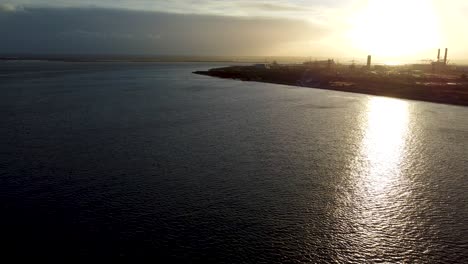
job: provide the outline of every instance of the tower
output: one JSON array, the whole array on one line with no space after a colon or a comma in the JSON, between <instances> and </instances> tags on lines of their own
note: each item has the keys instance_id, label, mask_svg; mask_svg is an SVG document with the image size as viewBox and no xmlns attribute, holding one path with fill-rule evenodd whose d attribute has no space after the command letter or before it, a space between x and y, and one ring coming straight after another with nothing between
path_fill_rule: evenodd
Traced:
<instances>
[{"instance_id":1,"label":"tower","mask_svg":"<svg viewBox=\"0 0 468 264\"><path fill-rule=\"evenodd\" d=\"M448 49L447 47L445 50L444 63L445 66L447 63Z\"/></svg>"},{"instance_id":2,"label":"tower","mask_svg":"<svg viewBox=\"0 0 468 264\"><path fill-rule=\"evenodd\" d=\"M371 55L368 55L367 60L367 69L370 69L371 67Z\"/></svg>"}]
</instances>

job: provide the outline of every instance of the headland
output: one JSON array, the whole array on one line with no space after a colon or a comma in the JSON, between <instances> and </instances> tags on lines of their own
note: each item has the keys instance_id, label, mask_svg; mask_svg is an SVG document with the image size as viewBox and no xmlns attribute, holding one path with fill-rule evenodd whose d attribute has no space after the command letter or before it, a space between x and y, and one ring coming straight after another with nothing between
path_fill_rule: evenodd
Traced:
<instances>
[{"instance_id":1,"label":"headland","mask_svg":"<svg viewBox=\"0 0 468 264\"><path fill-rule=\"evenodd\" d=\"M393 66L379 65L372 66L368 65L359 66L354 64L348 65L340 65L330 60L297 64L281 65L276 63L268 64L257 64L249 66L233 66L193 72L197 74L206 75L215 77L232 79L280 84L357 93L383 96L448 104L468 106L468 78L463 67L450 66L445 63L437 63Z\"/></svg>"}]
</instances>

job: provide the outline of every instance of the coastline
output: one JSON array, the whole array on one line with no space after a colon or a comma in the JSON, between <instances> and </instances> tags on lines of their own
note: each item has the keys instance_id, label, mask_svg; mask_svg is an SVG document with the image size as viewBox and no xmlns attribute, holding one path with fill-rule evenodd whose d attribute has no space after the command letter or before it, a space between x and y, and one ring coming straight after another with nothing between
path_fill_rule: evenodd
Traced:
<instances>
[{"instance_id":1,"label":"coastline","mask_svg":"<svg viewBox=\"0 0 468 264\"><path fill-rule=\"evenodd\" d=\"M454 75L428 75L416 76L408 74L399 74L377 73L374 71L354 70L332 71L326 69L316 68L304 65L292 65L287 66L276 66L265 68L253 66L234 66L211 69L207 71L196 71L192 73L202 75L221 78L269 83L303 87L356 93L397 98L463 106L468 106L468 81L463 78L458 78Z\"/></svg>"}]
</instances>

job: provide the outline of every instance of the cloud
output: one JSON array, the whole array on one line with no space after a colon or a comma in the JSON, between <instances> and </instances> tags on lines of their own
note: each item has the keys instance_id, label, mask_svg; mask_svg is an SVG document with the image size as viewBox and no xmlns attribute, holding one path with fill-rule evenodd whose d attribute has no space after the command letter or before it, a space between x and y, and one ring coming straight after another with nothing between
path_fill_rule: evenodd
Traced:
<instances>
[{"instance_id":1,"label":"cloud","mask_svg":"<svg viewBox=\"0 0 468 264\"><path fill-rule=\"evenodd\" d=\"M96 8L25 8L23 12L17 12L7 15L0 15L0 35L6 36L0 44L0 50L4 53L82 53L143 54L180 55L291 55L287 49L288 43L308 43L312 40L318 40L327 35L326 29L320 26L303 21L280 18L232 17L207 15L179 14Z\"/></svg>"},{"instance_id":2,"label":"cloud","mask_svg":"<svg viewBox=\"0 0 468 264\"><path fill-rule=\"evenodd\" d=\"M16 6L12 5L14 4L6 3L0 3L0 12L15 12L17 10Z\"/></svg>"},{"instance_id":3,"label":"cloud","mask_svg":"<svg viewBox=\"0 0 468 264\"><path fill-rule=\"evenodd\" d=\"M250 9L254 11L269 12L304 12L309 11L312 9L310 7L306 7L302 6L288 4L276 3L271 3L259 2L251 1L249 2L240 2L239 1L238 6L243 9Z\"/></svg>"},{"instance_id":4,"label":"cloud","mask_svg":"<svg viewBox=\"0 0 468 264\"><path fill-rule=\"evenodd\" d=\"M44 0L8 0L13 2L17 6L23 6L27 8L114 8L130 10L148 11L172 13L209 15L230 16L269 17L297 19L299 18L313 21L317 20L316 15L325 12L331 9L337 9L351 5L355 2L361 0L271 0L267 1L263 0L169 0L165 1L145 0Z\"/></svg>"}]
</instances>

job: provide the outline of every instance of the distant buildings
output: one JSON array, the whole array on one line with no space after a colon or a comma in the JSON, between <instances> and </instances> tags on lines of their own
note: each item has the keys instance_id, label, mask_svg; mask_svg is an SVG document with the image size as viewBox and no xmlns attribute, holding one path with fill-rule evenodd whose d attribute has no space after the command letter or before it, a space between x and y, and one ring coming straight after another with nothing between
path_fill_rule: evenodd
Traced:
<instances>
[{"instance_id":1,"label":"distant buildings","mask_svg":"<svg viewBox=\"0 0 468 264\"><path fill-rule=\"evenodd\" d=\"M270 65L267 63L260 63L258 64L254 64L255 68L258 69L270 69Z\"/></svg>"},{"instance_id":2,"label":"distant buildings","mask_svg":"<svg viewBox=\"0 0 468 264\"><path fill-rule=\"evenodd\" d=\"M334 68L336 64L334 60L335 59L329 59L325 60L321 60L309 61L302 63L305 65L309 66L313 66L317 68L325 68L329 70Z\"/></svg>"},{"instance_id":3,"label":"distant buildings","mask_svg":"<svg viewBox=\"0 0 468 264\"><path fill-rule=\"evenodd\" d=\"M432 71L435 72L440 71L445 69L448 63L448 59L447 61L448 55L448 48L446 48L445 51L445 53L443 61L440 60L440 49L438 49L437 61L435 61L431 63L432 67Z\"/></svg>"}]
</instances>

